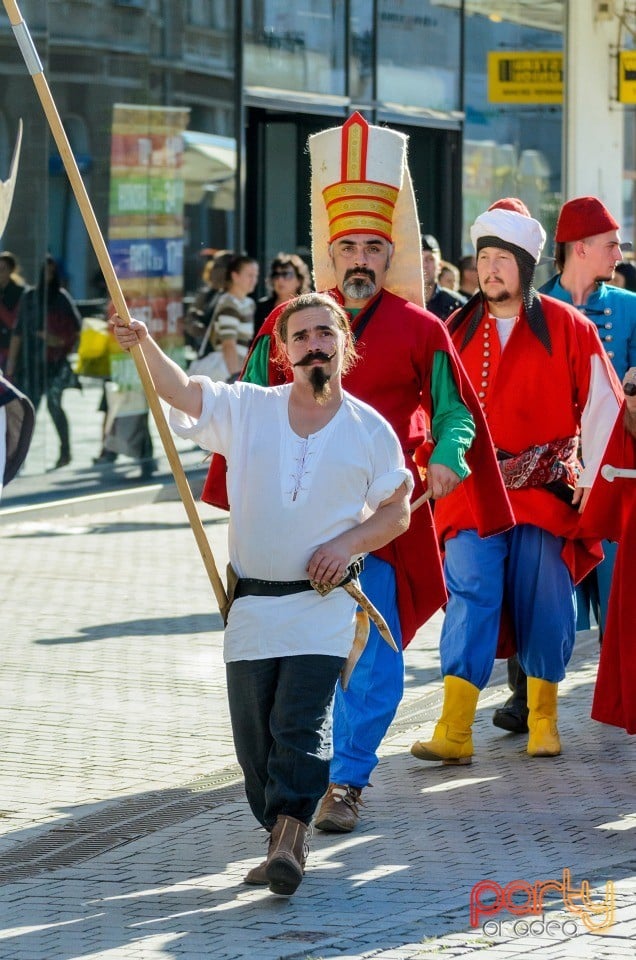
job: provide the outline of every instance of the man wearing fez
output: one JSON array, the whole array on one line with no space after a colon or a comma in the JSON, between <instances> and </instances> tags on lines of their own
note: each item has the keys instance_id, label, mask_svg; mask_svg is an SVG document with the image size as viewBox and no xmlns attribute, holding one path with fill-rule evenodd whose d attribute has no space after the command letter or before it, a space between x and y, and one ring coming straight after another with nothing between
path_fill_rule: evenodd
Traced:
<instances>
[{"instance_id":1,"label":"man wearing fez","mask_svg":"<svg viewBox=\"0 0 636 960\"><path fill-rule=\"evenodd\" d=\"M461 483L476 526L483 536L508 527L512 517L481 410L442 323L424 308L419 225L406 157L407 137L389 129L369 125L357 112L341 127L323 131L308 139L312 166L312 250L316 290L326 291L347 310L361 360L343 377L344 388L379 411L395 429L415 481L414 502L425 492L414 458L417 449L420 464L427 460L426 485L435 500L445 497ZM330 832L349 832L355 828L360 812L361 796L378 761L377 751L403 695L404 659L389 648L371 624L367 644L345 691L338 685L334 709L334 754L330 771L330 785L316 818L315 827ZM429 503L413 511L409 530L386 547L368 554L361 578L362 590L386 619L399 646L406 647L418 629L445 602L446 594ZM244 380L271 385L285 381L271 336L276 319L275 310L261 329L243 374ZM225 504L218 459L211 467L202 498L218 506ZM477 481L470 468L477 464Z\"/></svg>"}]
</instances>

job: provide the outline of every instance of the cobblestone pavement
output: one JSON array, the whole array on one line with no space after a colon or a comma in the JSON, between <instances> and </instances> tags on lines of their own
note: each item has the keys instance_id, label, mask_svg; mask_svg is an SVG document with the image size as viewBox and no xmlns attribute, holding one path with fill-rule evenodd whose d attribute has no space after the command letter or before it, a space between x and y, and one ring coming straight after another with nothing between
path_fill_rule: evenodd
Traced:
<instances>
[{"instance_id":1,"label":"cobblestone pavement","mask_svg":"<svg viewBox=\"0 0 636 960\"><path fill-rule=\"evenodd\" d=\"M498 960L632 957L636 926L634 742L623 732L591 722L589 711L598 655L595 632L579 634L569 677L562 687L560 726L565 753L554 761L527 758L524 740L494 729L491 710L506 696L502 663L482 696L475 725L476 758L472 766L456 768L422 764L409 755L410 742L430 729L441 702L436 648L441 614L423 629L407 652L407 691L365 800L360 828L347 836L314 835L307 875L296 896L288 901L240 884L245 871L262 859L266 839L247 810L229 731L221 650L221 621L181 503L165 502L67 518L13 514L1 519L3 660L0 682L2 757L0 768L0 960L284 960L319 960L333 957L402 960L473 956ZM203 507L205 523L220 569L225 569L225 516ZM526 916L524 906L540 881L554 881L546 915ZM600 934L585 927L580 888L587 881ZM471 899L503 910L470 926ZM569 870L573 889L568 908L559 892ZM509 913L512 880L523 881L512 901L518 915ZM476 883L492 881L490 898Z\"/></svg>"}]
</instances>

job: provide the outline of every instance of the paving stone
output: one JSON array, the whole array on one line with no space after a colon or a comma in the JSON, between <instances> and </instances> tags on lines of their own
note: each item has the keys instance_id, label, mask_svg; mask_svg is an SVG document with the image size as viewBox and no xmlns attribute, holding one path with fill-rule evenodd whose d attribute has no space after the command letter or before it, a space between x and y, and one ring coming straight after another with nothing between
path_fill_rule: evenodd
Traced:
<instances>
[{"instance_id":1,"label":"paving stone","mask_svg":"<svg viewBox=\"0 0 636 960\"><path fill-rule=\"evenodd\" d=\"M3 600L5 631L0 688L0 721L3 739L0 772L0 960L138 960L305 960L331 957L394 960L476 956L483 960L632 957L636 929L636 885L633 844L635 778L632 741L621 731L596 724L588 718L599 649L594 632L579 635L559 705L564 754L552 762L527 758L524 740L493 728L491 711L507 697L504 664L498 664L476 712L474 764L460 769L422 764L409 755L410 743L432 728L442 699L437 652L441 614L420 632L406 653L406 694L382 752L356 833L342 836L313 835L306 878L291 901L242 884L243 875L264 855L266 836L254 823L243 796L228 720L220 627L210 589L180 503L157 503L109 513L48 522L0 524L0 548L8 575ZM614 880L617 918L604 936L593 936L581 928L575 938L549 941L542 937L488 937L468 924L471 892L478 881L560 881L567 867L575 886L588 879L595 898ZM210 509L206 525L220 570L224 567L226 525L221 515ZM563 905L550 902L550 915L564 915ZM497 919L515 920L505 911Z\"/></svg>"}]
</instances>

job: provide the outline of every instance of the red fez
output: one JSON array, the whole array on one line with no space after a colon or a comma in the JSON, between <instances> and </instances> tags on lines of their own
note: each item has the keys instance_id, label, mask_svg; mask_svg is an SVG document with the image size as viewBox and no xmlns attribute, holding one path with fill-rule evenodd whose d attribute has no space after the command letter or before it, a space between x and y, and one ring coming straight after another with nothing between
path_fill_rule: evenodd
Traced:
<instances>
[{"instance_id":1,"label":"red fez","mask_svg":"<svg viewBox=\"0 0 636 960\"><path fill-rule=\"evenodd\" d=\"M502 198L491 205L487 210L493 210L497 209L508 210L529 217L531 216L530 212L526 205L519 198Z\"/></svg>"},{"instance_id":2,"label":"red fez","mask_svg":"<svg viewBox=\"0 0 636 960\"><path fill-rule=\"evenodd\" d=\"M619 229L618 223L599 199L592 196L585 196L568 201L561 208L556 228L555 240L559 243L573 242L615 230Z\"/></svg>"}]
</instances>

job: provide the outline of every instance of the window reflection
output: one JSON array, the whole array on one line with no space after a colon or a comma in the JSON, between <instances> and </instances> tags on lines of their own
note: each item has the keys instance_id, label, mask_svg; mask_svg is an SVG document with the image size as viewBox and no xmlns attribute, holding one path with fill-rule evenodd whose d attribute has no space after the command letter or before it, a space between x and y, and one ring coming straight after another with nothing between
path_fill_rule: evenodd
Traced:
<instances>
[{"instance_id":1,"label":"window reflection","mask_svg":"<svg viewBox=\"0 0 636 960\"><path fill-rule=\"evenodd\" d=\"M344 17L345 7L344 0L297 0L293 4L286 0L247 0L245 7L245 75L247 84L296 91L337 95L344 95Z\"/></svg>"},{"instance_id":2,"label":"window reflection","mask_svg":"<svg viewBox=\"0 0 636 960\"><path fill-rule=\"evenodd\" d=\"M391 0L378 0L378 96L381 101L442 111L458 110L460 105L459 85L460 71L460 4L441 3L436 0L405 0L398 4Z\"/></svg>"},{"instance_id":3,"label":"window reflection","mask_svg":"<svg viewBox=\"0 0 636 960\"><path fill-rule=\"evenodd\" d=\"M469 0L465 28L465 119L463 153L463 252L472 252L469 231L474 219L496 199L509 195L521 197L535 217L541 221L549 237L553 236L561 200L561 146L562 104L535 102L499 102L496 93L490 89L485 67L489 53L548 53L563 50L564 4L556 0L541 7L522 1L492 4L491 0Z\"/></svg>"},{"instance_id":4,"label":"window reflection","mask_svg":"<svg viewBox=\"0 0 636 960\"><path fill-rule=\"evenodd\" d=\"M374 99L373 75L374 69L374 39L373 6L366 0L352 0L350 25L351 43L349 74L349 96L367 99Z\"/></svg>"}]
</instances>

